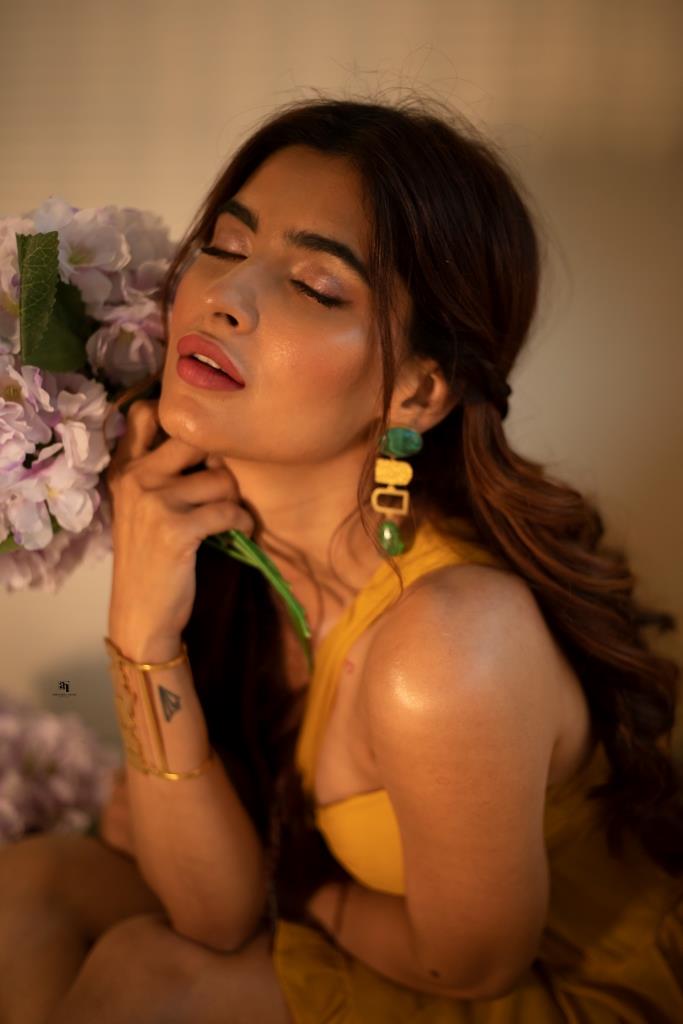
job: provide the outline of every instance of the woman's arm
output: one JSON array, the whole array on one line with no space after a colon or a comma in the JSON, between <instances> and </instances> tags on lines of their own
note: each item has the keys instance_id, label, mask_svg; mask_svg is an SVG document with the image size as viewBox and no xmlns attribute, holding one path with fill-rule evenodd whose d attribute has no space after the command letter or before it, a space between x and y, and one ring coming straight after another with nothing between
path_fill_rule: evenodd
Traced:
<instances>
[{"instance_id":1,"label":"woman's arm","mask_svg":"<svg viewBox=\"0 0 683 1024\"><path fill-rule=\"evenodd\" d=\"M374 890L354 881L344 882L333 881L325 884L316 890L306 905L306 910L329 934L336 945L393 981L422 992L466 1000L497 998L511 990L509 986L500 989L479 985L449 985L440 980L437 971L428 972L421 965L416 949L415 938L404 897Z\"/></svg>"},{"instance_id":2,"label":"woman's arm","mask_svg":"<svg viewBox=\"0 0 683 1024\"><path fill-rule=\"evenodd\" d=\"M377 631L365 659L361 689L377 773L389 795L399 829L405 881L405 895L382 893L352 882L339 915L336 911L338 883L321 887L307 904L307 911L329 931L341 948L391 979L417 989L467 999L494 999L506 994L519 983L535 959L547 916L549 873L544 841L543 818L546 782L558 725L558 672L555 654L532 598L520 582L485 568L459 566L450 579L442 575L442 589L425 587L410 594Z\"/></svg>"},{"instance_id":3,"label":"woman's arm","mask_svg":"<svg viewBox=\"0 0 683 1024\"><path fill-rule=\"evenodd\" d=\"M204 765L210 750L207 727L188 661L146 672L120 661L120 656L139 664L171 661L180 653L182 632L189 621L196 596L196 552L204 538L231 528L253 534L253 516L241 505L237 480L227 468L199 468L208 452L171 436L156 443L161 429L157 401L134 401L107 471L107 482L112 500L112 533L114 557L108 637L119 653L111 652L119 725L126 739L128 788L133 837L139 872L161 901L177 932L221 950L236 949L260 922L266 903L266 857L259 835L219 759L215 755L197 776L173 779L145 771L148 765L163 768L163 757L172 772L184 773ZM238 684L239 680L221 680L220 685Z\"/></svg>"},{"instance_id":4,"label":"woman's arm","mask_svg":"<svg viewBox=\"0 0 683 1024\"><path fill-rule=\"evenodd\" d=\"M127 762L127 780L131 822L135 853L142 876L162 902L177 932L224 952L238 947L257 926L266 906L266 860L264 847L219 758L215 755L204 772L198 776L174 781L142 772ZM205 760L210 749L207 729L188 661L173 667L148 673L149 691L168 761L174 772L190 771ZM181 643L146 644L138 650L132 642L127 647L125 638L112 633L110 637L123 653L136 661L155 662L169 660L177 654ZM157 759L140 711L136 728L147 761L155 764ZM123 684L115 676L115 688Z\"/></svg>"}]
</instances>

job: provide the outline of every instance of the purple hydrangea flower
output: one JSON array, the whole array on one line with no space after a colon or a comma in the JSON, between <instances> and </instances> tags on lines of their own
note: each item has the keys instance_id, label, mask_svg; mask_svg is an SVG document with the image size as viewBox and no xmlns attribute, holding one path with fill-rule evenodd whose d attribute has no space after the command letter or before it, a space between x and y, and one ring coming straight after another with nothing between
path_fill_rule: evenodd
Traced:
<instances>
[{"instance_id":1,"label":"purple hydrangea flower","mask_svg":"<svg viewBox=\"0 0 683 1024\"><path fill-rule=\"evenodd\" d=\"M94 824L111 792L115 775L121 764L120 753L102 745L88 726L74 713L59 715L37 709L0 693L0 846L36 832L83 833Z\"/></svg>"},{"instance_id":2,"label":"purple hydrangea flower","mask_svg":"<svg viewBox=\"0 0 683 1024\"><path fill-rule=\"evenodd\" d=\"M164 332L158 290L175 248L160 217L147 211L112 206L82 210L52 195L42 205L20 217L0 219L0 546L0 584L10 591L36 586L54 591L83 558L111 552L109 494L101 479L117 440L125 430L125 418L110 402L122 389L158 373L164 364ZM86 370L76 373L55 373L22 363L19 326L20 296L16 234L29 234L58 231L58 272L61 280L79 288L87 313L98 325L85 343Z\"/></svg>"}]
</instances>

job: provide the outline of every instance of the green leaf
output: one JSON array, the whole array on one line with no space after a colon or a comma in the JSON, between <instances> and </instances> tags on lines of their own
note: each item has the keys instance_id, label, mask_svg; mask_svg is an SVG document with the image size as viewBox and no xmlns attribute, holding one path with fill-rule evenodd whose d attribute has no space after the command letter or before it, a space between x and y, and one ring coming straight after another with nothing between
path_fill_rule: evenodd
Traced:
<instances>
[{"instance_id":1,"label":"green leaf","mask_svg":"<svg viewBox=\"0 0 683 1024\"><path fill-rule=\"evenodd\" d=\"M16 543L11 532L10 532L8 536L4 541L0 542L0 554L6 552L12 551L20 549L20 545Z\"/></svg>"},{"instance_id":2,"label":"green leaf","mask_svg":"<svg viewBox=\"0 0 683 1024\"><path fill-rule=\"evenodd\" d=\"M34 354L31 364L52 372L75 372L83 369L87 361L86 351L82 340L75 334L60 319L56 312L50 320L42 340L41 347Z\"/></svg>"},{"instance_id":3,"label":"green leaf","mask_svg":"<svg viewBox=\"0 0 683 1024\"><path fill-rule=\"evenodd\" d=\"M65 282L60 279L57 284L55 311L63 322L76 334L85 341L97 327L97 320L87 315L81 293L77 286L69 282Z\"/></svg>"},{"instance_id":4,"label":"green leaf","mask_svg":"<svg viewBox=\"0 0 683 1024\"><path fill-rule=\"evenodd\" d=\"M20 312L21 358L23 363L54 372L74 372L82 369L87 363L85 343L97 323L85 313L85 307L79 290L75 285L60 280L58 274L58 231L33 235L16 235L18 252L20 281Z\"/></svg>"},{"instance_id":5,"label":"green leaf","mask_svg":"<svg viewBox=\"0 0 683 1024\"><path fill-rule=\"evenodd\" d=\"M20 277L20 315L21 361L26 364L40 366L34 357L39 351L55 303L58 274L58 231L30 235L16 234L19 273Z\"/></svg>"}]
</instances>

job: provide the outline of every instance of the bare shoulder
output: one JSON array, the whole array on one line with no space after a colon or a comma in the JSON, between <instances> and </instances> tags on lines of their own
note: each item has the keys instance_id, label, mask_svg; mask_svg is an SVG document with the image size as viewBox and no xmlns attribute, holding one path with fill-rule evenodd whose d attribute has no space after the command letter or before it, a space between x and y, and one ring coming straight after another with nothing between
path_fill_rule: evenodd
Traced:
<instances>
[{"instance_id":1,"label":"bare shoulder","mask_svg":"<svg viewBox=\"0 0 683 1024\"><path fill-rule=\"evenodd\" d=\"M425 587L422 592L431 594L432 600L443 603L446 611L456 601L464 609L468 603L477 607L480 612L484 610L502 612L509 608L516 608L519 612L524 604L532 616L540 612L529 584L520 576L510 571L485 563L467 562L447 565L424 576Z\"/></svg>"},{"instance_id":2,"label":"bare shoulder","mask_svg":"<svg viewBox=\"0 0 683 1024\"><path fill-rule=\"evenodd\" d=\"M520 575L482 562L447 565L418 580L389 611L374 634L365 659L362 691L369 734L388 726L395 704L434 709L443 714L461 714L465 702L470 708L503 707L518 726L520 738L527 735L536 746L549 784L563 781L582 765L590 742L590 716L579 681L549 627L530 586Z\"/></svg>"},{"instance_id":3,"label":"bare shoulder","mask_svg":"<svg viewBox=\"0 0 683 1024\"><path fill-rule=\"evenodd\" d=\"M511 693L510 674L521 677L538 664L539 654L547 654L550 636L537 603L526 583L513 573L490 565L466 563L446 566L428 573L407 590L387 612L372 639L364 667L367 677L365 688L371 693L374 686L390 688L392 672L409 670L411 687L428 691L431 700L460 702L470 686L483 687L485 679ZM527 685L524 699L533 699ZM401 687L408 681L401 675Z\"/></svg>"},{"instance_id":4,"label":"bare shoulder","mask_svg":"<svg viewBox=\"0 0 683 1024\"><path fill-rule=\"evenodd\" d=\"M492 565L477 563L450 564L427 574L406 590L402 597L387 614L375 638L377 646L412 643L421 649L429 637L448 646L454 641L462 657L469 655L493 659L514 649L518 662L529 662L536 658L542 649L549 654L556 645L529 584L519 575Z\"/></svg>"}]
</instances>

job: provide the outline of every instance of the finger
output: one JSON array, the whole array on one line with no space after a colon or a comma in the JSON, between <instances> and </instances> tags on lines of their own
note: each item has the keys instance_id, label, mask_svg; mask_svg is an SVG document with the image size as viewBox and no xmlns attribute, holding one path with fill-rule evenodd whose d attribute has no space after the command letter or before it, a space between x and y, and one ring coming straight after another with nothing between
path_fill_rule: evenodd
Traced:
<instances>
[{"instance_id":1,"label":"finger","mask_svg":"<svg viewBox=\"0 0 683 1024\"><path fill-rule=\"evenodd\" d=\"M245 533L248 537L252 536L255 530L255 525L253 517L246 509L230 500L225 500L201 506L192 512L190 518L194 539L199 542L206 537L232 529L236 529Z\"/></svg>"},{"instance_id":2,"label":"finger","mask_svg":"<svg viewBox=\"0 0 683 1024\"><path fill-rule=\"evenodd\" d=\"M158 400L138 400L132 404L128 411L127 418L127 427L124 439L127 443L124 450L128 458L138 458L145 454L152 448L152 444L159 430L160 426L158 415Z\"/></svg>"},{"instance_id":3,"label":"finger","mask_svg":"<svg viewBox=\"0 0 683 1024\"><path fill-rule=\"evenodd\" d=\"M175 503L196 504L223 499L230 499L239 503L240 495L236 479L233 474L221 468L220 470L203 470L191 475L173 478L172 482L163 488L165 494L169 500Z\"/></svg>"},{"instance_id":4,"label":"finger","mask_svg":"<svg viewBox=\"0 0 683 1024\"><path fill-rule=\"evenodd\" d=\"M118 440L111 456L106 476L108 483L123 469L130 460L146 450L144 445L150 446L159 425L155 423L153 433L150 418L150 410L144 407L151 405L150 401L139 400L132 403L127 412L125 422L125 432Z\"/></svg>"},{"instance_id":5,"label":"finger","mask_svg":"<svg viewBox=\"0 0 683 1024\"><path fill-rule=\"evenodd\" d=\"M145 456L145 469L151 475L159 477L175 477L183 470L203 462L207 454L206 450L192 445L176 437L167 437L159 446L149 451Z\"/></svg>"}]
</instances>

